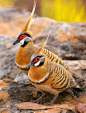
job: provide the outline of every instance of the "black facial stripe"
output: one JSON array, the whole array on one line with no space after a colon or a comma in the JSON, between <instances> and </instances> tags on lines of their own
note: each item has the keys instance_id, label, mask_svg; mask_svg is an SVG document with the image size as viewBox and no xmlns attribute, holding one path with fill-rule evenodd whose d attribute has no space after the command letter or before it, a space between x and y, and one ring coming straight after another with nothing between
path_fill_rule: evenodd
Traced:
<instances>
[{"instance_id":1,"label":"black facial stripe","mask_svg":"<svg viewBox=\"0 0 86 113\"><path fill-rule=\"evenodd\" d=\"M31 34L30 36L28 33L24 33L22 34L26 35L31 38Z\"/></svg>"},{"instance_id":2,"label":"black facial stripe","mask_svg":"<svg viewBox=\"0 0 86 113\"><path fill-rule=\"evenodd\" d=\"M23 46L22 44L21 47L25 47L26 46L28 42L24 42Z\"/></svg>"},{"instance_id":3,"label":"black facial stripe","mask_svg":"<svg viewBox=\"0 0 86 113\"><path fill-rule=\"evenodd\" d=\"M43 59L40 59L40 64L36 67L42 66L44 63L45 58L41 58ZM38 62L34 63L35 64Z\"/></svg>"},{"instance_id":4,"label":"black facial stripe","mask_svg":"<svg viewBox=\"0 0 86 113\"><path fill-rule=\"evenodd\" d=\"M43 65L44 63L45 58L42 58L40 63L38 67Z\"/></svg>"}]
</instances>

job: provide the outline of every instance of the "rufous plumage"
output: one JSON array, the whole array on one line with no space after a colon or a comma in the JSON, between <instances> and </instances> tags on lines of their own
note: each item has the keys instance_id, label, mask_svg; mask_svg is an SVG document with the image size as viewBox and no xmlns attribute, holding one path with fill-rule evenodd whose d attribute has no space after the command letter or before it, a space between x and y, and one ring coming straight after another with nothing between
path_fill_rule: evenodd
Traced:
<instances>
[{"instance_id":1,"label":"rufous plumage","mask_svg":"<svg viewBox=\"0 0 86 113\"><path fill-rule=\"evenodd\" d=\"M31 61L29 65L28 64L29 71L28 73L29 79L32 85L36 87L36 88L41 90L42 91L50 93L56 96L54 98L52 101L53 102L58 96L58 94L66 90L76 88L80 88L79 86L69 72L60 64L53 62L49 59L48 58L42 51L47 41L45 41L45 42L42 46L36 53L31 56Z\"/></svg>"},{"instance_id":2,"label":"rufous plumage","mask_svg":"<svg viewBox=\"0 0 86 113\"><path fill-rule=\"evenodd\" d=\"M16 43L20 43L20 46L16 54L15 62L18 68L27 74L28 74L28 70L30 69L27 69L27 65L30 63L30 59L33 54L37 51L38 51L39 47L34 44L33 40L33 36L31 32L27 30L30 28L32 21L33 16L35 11L36 4L34 2L34 6L31 14L27 23L25 27L19 35L16 41L14 41L13 45L18 44ZM42 52L44 54L52 61L58 63L62 65L66 68L67 68L67 66L62 59L50 51L46 49L43 49Z\"/></svg>"}]
</instances>

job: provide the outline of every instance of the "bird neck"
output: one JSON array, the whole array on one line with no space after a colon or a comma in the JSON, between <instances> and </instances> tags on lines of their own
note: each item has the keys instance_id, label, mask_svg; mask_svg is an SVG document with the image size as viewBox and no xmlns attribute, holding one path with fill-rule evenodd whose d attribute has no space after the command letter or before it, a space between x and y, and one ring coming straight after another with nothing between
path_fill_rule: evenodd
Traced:
<instances>
[{"instance_id":1,"label":"bird neck","mask_svg":"<svg viewBox=\"0 0 86 113\"><path fill-rule=\"evenodd\" d=\"M16 54L16 65L19 67L27 66L30 62L30 59L33 53L34 54L36 50L37 52L37 47L35 46L33 42L31 42L29 43L24 47L19 47L19 48Z\"/></svg>"},{"instance_id":2,"label":"bird neck","mask_svg":"<svg viewBox=\"0 0 86 113\"><path fill-rule=\"evenodd\" d=\"M46 65L47 63L47 59L45 59L45 61L43 65L38 67L36 67L32 66L29 71L29 78L32 82L37 83L41 83L45 82L48 78L49 76L49 72Z\"/></svg>"},{"instance_id":3,"label":"bird neck","mask_svg":"<svg viewBox=\"0 0 86 113\"><path fill-rule=\"evenodd\" d=\"M34 46L34 45L33 41L29 42L23 47L24 46L20 46L20 48L24 49L22 48L26 49L24 48L30 48Z\"/></svg>"},{"instance_id":4,"label":"bird neck","mask_svg":"<svg viewBox=\"0 0 86 113\"><path fill-rule=\"evenodd\" d=\"M41 83L45 82L48 77L48 72L43 65L41 68L41 66L39 67L31 67L29 71L29 78L31 82L37 83Z\"/></svg>"}]
</instances>

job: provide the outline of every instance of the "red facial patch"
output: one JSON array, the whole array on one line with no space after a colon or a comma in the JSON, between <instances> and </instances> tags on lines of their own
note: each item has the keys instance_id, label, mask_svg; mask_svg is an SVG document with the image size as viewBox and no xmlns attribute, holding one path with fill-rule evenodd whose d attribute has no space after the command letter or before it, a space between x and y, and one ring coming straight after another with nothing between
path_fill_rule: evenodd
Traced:
<instances>
[{"instance_id":1,"label":"red facial patch","mask_svg":"<svg viewBox=\"0 0 86 113\"><path fill-rule=\"evenodd\" d=\"M41 58L42 57L38 57L32 62L34 63L38 62Z\"/></svg>"},{"instance_id":2,"label":"red facial patch","mask_svg":"<svg viewBox=\"0 0 86 113\"><path fill-rule=\"evenodd\" d=\"M18 39L18 40L22 40L24 38L28 36L26 35L21 35Z\"/></svg>"}]
</instances>

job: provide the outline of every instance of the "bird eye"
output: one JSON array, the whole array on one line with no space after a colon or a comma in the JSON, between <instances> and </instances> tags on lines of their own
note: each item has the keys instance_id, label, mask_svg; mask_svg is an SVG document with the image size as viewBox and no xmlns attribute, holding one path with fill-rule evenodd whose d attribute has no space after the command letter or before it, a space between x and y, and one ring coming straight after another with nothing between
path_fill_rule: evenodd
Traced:
<instances>
[{"instance_id":1,"label":"bird eye","mask_svg":"<svg viewBox=\"0 0 86 113\"><path fill-rule=\"evenodd\" d=\"M22 35L22 38L24 38L24 35Z\"/></svg>"},{"instance_id":2,"label":"bird eye","mask_svg":"<svg viewBox=\"0 0 86 113\"><path fill-rule=\"evenodd\" d=\"M18 40L22 40L24 38L28 36L26 35L21 35L18 39Z\"/></svg>"},{"instance_id":3,"label":"bird eye","mask_svg":"<svg viewBox=\"0 0 86 113\"><path fill-rule=\"evenodd\" d=\"M39 57L36 58L38 62L39 58Z\"/></svg>"},{"instance_id":4,"label":"bird eye","mask_svg":"<svg viewBox=\"0 0 86 113\"><path fill-rule=\"evenodd\" d=\"M38 62L41 58L42 57L37 57Z\"/></svg>"}]
</instances>

